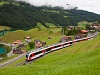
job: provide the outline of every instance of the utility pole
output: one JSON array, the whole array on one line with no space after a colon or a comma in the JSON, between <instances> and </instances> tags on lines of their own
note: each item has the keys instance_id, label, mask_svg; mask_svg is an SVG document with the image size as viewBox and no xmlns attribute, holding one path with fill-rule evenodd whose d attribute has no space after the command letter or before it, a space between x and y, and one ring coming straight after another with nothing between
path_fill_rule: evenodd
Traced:
<instances>
[{"instance_id":1,"label":"utility pole","mask_svg":"<svg viewBox=\"0 0 100 75\"><path fill-rule=\"evenodd\" d=\"M63 30L63 37L64 35L64 28Z\"/></svg>"}]
</instances>

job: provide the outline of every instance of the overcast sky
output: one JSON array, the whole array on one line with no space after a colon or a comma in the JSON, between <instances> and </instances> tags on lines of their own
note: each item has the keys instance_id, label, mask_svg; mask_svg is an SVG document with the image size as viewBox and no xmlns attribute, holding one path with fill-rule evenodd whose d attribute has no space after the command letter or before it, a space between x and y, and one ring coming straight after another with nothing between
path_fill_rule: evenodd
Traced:
<instances>
[{"instance_id":1,"label":"overcast sky","mask_svg":"<svg viewBox=\"0 0 100 75\"><path fill-rule=\"evenodd\" d=\"M21 1L26 1L32 4L33 5L39 6L44 5L48 5L57 6L61 6L65 8L72 8L68 5L65 4L70 4L72 6L78 7L80 9L86 10L92 12L100 14L100 0L23 0Z\"/></svg>"}]
</instances>

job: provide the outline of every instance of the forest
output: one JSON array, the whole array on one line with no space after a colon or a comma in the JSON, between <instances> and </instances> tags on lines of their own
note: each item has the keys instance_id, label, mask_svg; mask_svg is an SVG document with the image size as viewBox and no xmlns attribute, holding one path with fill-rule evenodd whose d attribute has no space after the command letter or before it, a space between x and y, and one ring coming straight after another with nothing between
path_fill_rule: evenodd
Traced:
<instances>
[{"instance_id":1,"label":"forest","mask_svg":"<svg viewBox=\"0 0 100 75\"><path fill-rule=\"evenodd\" d=\"M30 4L25 2L20 2L22 1L18 2L13 0L0 0L0 2L5 1L9 2L8 3L1 5L0 6L0 25L7 26L11 27L12 30L23 29L23 30L27 30L31 28L37 27L37 23L40 23L46 27L48 28L50 27L45 24L48 23L52 23L58 27L61 26L68 26L72 25L75 26L79 23L77 22L84 21L92 22L100 20L100 15L90 12L82 10L73 9L69 10L67 10L62 7L56 6L57 7L45 6L39 6L39 7L31 5Z\"/></svg>"}]
</instances>

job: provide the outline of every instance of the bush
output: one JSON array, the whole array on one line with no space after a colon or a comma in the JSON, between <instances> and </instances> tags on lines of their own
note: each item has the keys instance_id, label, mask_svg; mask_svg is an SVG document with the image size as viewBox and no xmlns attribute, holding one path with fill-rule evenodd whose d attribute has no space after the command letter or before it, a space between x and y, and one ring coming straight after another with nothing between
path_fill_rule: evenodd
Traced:
<instances>
[{"instance_id":1,"label":"bush","mask_svg":"<svg viewBox=\"0 0 100 75\"><path fill-rule=\"evenodd\" d=\"M35 47L35 43L33 42L29 42L29 44L28 44L30 48L31 49Z\"/></svg>"}]
</instances>

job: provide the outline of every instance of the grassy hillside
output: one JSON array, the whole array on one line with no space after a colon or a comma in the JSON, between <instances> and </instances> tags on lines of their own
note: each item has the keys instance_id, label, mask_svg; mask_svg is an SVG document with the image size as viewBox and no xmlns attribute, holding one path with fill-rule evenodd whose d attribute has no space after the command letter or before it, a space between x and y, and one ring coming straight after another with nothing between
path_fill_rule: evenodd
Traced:
<instances>
[{"instance_id":1,"label":"grassy hillside","mask_svg":"<svg viewBox=\"0 0 100 75\"><path fill-rule=\"evenodd\" d=\"M52 38L54 39L54 38L59 37L60 38L60 36L62 36L62 33L60 32L61 31L61 28L51 28L50 30L49 28L46 28L39 23L38 23L39 28L34 28L34 29L31 29L27 31L24 31L24 30L17 30L17 31L9 32L6 34L4 36L0 37L0 39L2 42L11 43L17 40L22 40L22 41L25 41L25 38L26 36L31 36L32 40L34 40L34 39L39 39L44 41L48 41L48 38L49 36L52 36ZM51 42L54 42L55 43L54 41L51 41ZM8 38L11 38L8 40ZM55 37L55 36L57 36ZM45 38L44 37L45 37ZM49 40L50 41L50 40ZM52 44L52 43L51 43Z\"/></svg>"},{"instance_id":2,"label":"grassy hillside","mask_svg":"<svg viewBox=\"0 0 100 75\"><path fill-rule=\"evenodd\" d=\"M31 64L26 65L18 67L5 68L1 69L0 70L0 75L24 75L22 74L27 75L100 75L100 49L99 51L100 47L100 41L98 41L100 37L100 33L99 36L96 38L92 40L81 42L69 47L62 49L58 51L56 51L47 55Z\"/></svg>"}]
</instances>

